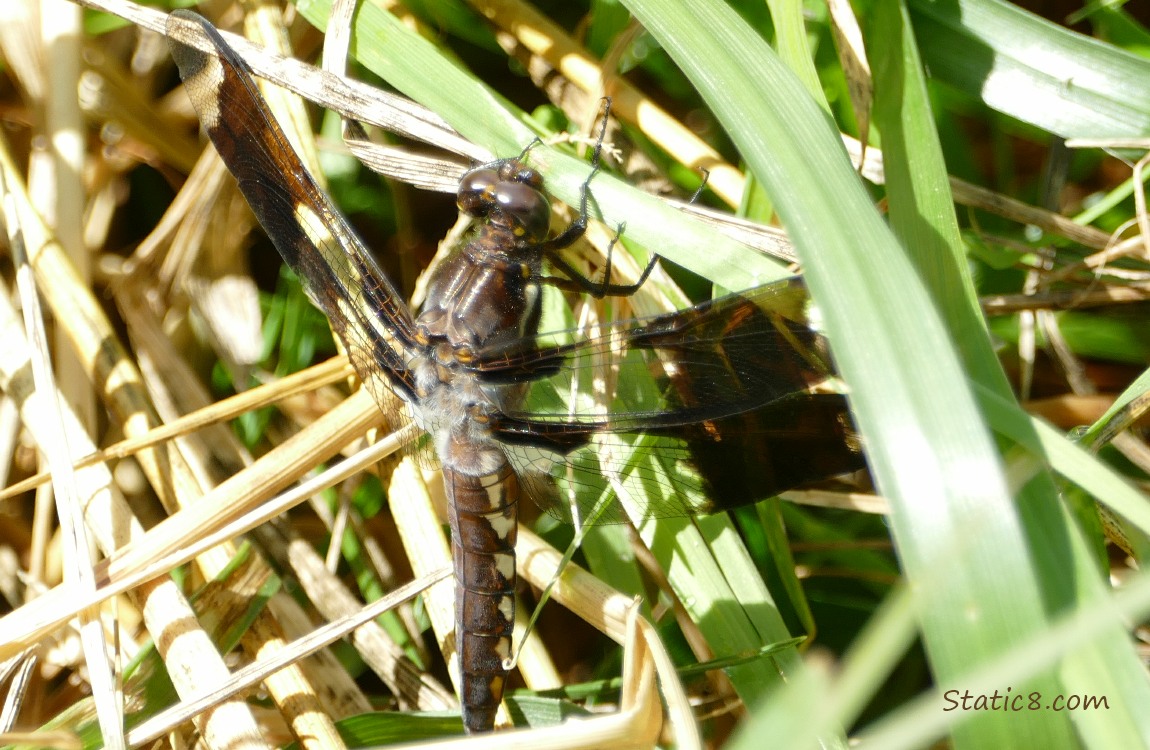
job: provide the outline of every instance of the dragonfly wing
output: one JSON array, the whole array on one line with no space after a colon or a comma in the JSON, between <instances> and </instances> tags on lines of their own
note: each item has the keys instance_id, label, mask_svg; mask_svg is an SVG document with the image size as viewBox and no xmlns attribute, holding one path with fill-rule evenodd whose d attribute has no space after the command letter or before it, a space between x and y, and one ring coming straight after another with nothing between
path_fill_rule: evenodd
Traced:
<instances>
[{"instance_id":1,"label":"dragonfly wing","mask_svg":"<svg viewBox=\"0 0 1150 750\"><path fill-rule=\"evenodd\" d=\"M304 166L256 88L250 68L211 24L194 13L175 11L168 22L172 53L203 125L265 231L287 263L299 277L310 297L325 313L345 346L359 377L397 428L407 419L394 395L414 404L414 379L407 365L414 340L414 325L409 309L376 264L355 231L346 222ZM210 42L215 49L214 56L178 40L193 37Z\"/></svg>"}]
</instances>

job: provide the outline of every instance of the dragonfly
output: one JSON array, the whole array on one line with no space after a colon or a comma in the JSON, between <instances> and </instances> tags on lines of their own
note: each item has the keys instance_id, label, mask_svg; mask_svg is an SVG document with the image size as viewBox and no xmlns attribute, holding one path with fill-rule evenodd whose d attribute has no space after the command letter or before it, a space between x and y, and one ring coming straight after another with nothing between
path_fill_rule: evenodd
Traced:
<instances>
[{"instance_id":1,"label":"dragonfly","mask_svg":"<svg viewBox=\"0 0 1150 750\"><path fill-rule=\"evenodd\" d=\"M563 520L584 524L705 513L743 505L865 467L844 395L818 390L832 374L826 340L809 326L802 282L791 278L673 312L603 324L594 335L540 333L542 288L549 286L599 297L631 295L642 284L611 284L610 261L601 283L583 276L559 255L586 230L588 189L598 165L597 155L584 189L578 218L565 230L550 236L551 210L542 175L527 164L527 153L476 166L463 175L457 194L458 207L476 221L472 237L455 248L430 279L424 307L415 314L299 159L258 91L250 68L209 22L188 11L177 11L169 24L210 42L212 54L172 40L172 54L203 126L270 239L341 338L359 378L391 418L413 420L428 433L441 466L447 495L455 580L455 623L463 722L469 733L492 730L507 678L515 605L515 549L519 501L524 495ZM611 396L587 396L587 385L607 362L616 386Z\"/></svg>"}]
</instances>

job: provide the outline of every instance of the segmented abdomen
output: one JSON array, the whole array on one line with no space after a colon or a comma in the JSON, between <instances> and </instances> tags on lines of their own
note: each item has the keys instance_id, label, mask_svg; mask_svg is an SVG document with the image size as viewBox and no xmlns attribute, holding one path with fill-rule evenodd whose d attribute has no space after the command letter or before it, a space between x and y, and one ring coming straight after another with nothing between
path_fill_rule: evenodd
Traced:
<instances>
[{"instance_id":1,"label":"segmented abdomen","mask_svg":"<svg viewBox=\"0 0 1150 750\"><path fill-rule=\"evenodd\" d=\"M496 711L502 699L507 671L503 665L511 655L514 613L515 564L514 549L517 531L518 480L508 463L502 462L496 471L479 476L465 474L444 465L443 476L448 497L456 587L455 604L457 649L461 675L460 689L464 724L469 732L489 731L493 727Z\"/></svg>"}]
</instances>

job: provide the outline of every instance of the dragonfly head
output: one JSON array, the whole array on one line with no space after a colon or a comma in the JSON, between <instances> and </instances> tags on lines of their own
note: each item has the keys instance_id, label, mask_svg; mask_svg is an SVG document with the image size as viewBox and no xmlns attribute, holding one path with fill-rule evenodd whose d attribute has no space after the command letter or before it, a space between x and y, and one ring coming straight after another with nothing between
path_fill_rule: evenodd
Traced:
<instances>
[{"instance_id":1,"label":"dragonfly head","mask_svg":"<svg viewBox=\"0 0 1150 750\"><path fill-rule=\"evenodd\" d=\"M520 241L532 244L543 242L546 238L550 223L550 204L542 189L542 177L536 171L526 167L515 158L493 166L484 166L469 171L461 181L457 197L458 208L471 216L485 220L494 226L509 231Z\"/></svg>"}]
</instances>

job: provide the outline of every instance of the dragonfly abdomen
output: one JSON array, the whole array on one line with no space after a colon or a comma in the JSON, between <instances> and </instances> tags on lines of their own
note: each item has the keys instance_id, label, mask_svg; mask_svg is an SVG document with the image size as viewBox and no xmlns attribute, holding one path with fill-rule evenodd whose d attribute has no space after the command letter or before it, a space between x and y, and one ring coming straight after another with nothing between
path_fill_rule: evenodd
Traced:
<instances>
[{"instance_id":1,"label":"dragonfly abdomen","mask_svg":"<svg viewBox=\"0 0 1150 750\"><path fill-rule=\"evenodd\" d=\"M478 476L451 467L449 460L444 460L443 476L448 497L456 588L455 605L457 649L460 668L460 690L464 724L469 732L490 730L503 695L507 670L505 665L511 656L514 615L515 563L514 549L517 531L518 479L500 453L498 469ZM485 451L484 447L476 444L475 451Z\"/></svg>"}]
</instances>

